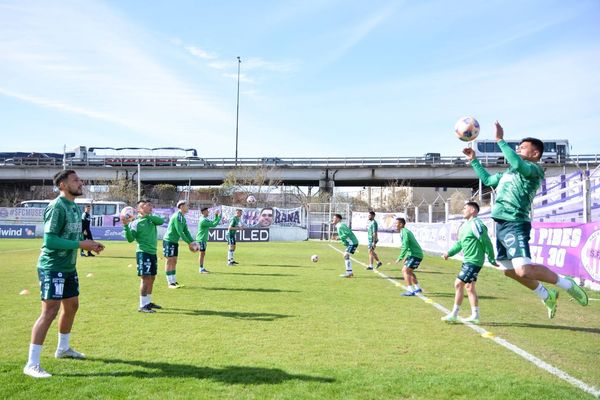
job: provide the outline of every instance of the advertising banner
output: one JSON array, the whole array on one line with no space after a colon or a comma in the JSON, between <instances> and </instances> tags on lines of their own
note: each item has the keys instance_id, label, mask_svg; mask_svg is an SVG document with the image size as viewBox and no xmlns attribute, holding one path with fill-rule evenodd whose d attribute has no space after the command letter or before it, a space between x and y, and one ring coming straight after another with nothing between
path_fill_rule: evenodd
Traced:
<instances>
[{"instance_id":1,"label":"advertising banner","mask_svg":"<svg viewBox=\"0 0 600 400\"><path fill-rule=\"evenodd\" d=\"M0 238L34 238L36 229L35 225L0 225Z\"/></svg>"},{"instance_id":2,"label":"advertising banner","mask_svg":"<svg viewBox=\"0 0 600 400\"><path fill-rule=\"evenodd\" d=\"M91 229L94 240L102 241L103 240L125 240L124 231L121 225L117 227L91 227Z\"/></svg>"},{"instance_id":3,"label":"advertising banner","mask_svg":"<svg viewBox=\"0 0 600 400\"><path fill-rule=\"evenodd\" d=\"M0 221L7 221L30 222L42 222L43 218L44 208L27 208L17 207L19 208L0 207Z\"/></svg>"},{"instance_id":4,"label":"advertising banner","mask_svg":"<svg viewBox=\"0 0 600 400\"><path fill-rule=\"evenodd\" d=\"M564 275L568 275L582 278L600 283L600 222L586 224L578 223L533 223L530 242L532 262L545 265L557 273Z\"/></svg>"},{"instance_id":5,"label":"advertising banner","mask_svg":"<svg viewBox=\"0 0 600 400\"><path fill-rule=\"evenodd\" d=\"M375 220L378 224L378 230L382 232L395 232L396 230L395 226L396 218L400 217L404 217L404 213L376 213ZM352 212L352 231L366 231L369 213L367 212Z\"/></svg>"},{"instance_id":6,"label":"advertising banner","mask_svg":"<svg viewBox=\"0 0 600 400\"><path fill-rule=\"evenodd\" d=\"M531 257L533 262L544 265L559 274L572 276L600 283L600 222L588 223L551 223L533 222L530 241ZM453 245L457 238L457 233L462 221L454 221L446 224L442 223L418 223L408 224L407 228L413 232L417 240L425 251L440 253L445 252ZM495 233L492 219L486 219L482 221L487 225L490 238L495 246Z\"/></svg>"},{"instance_id":7,"label":"advertising banner","mask_svg":"<svg viewBox=\"0 0 600 400\"><path fill-rule=\"evenodd\" d=\"M236 242L268 242L270 238L270 234L269 229L259 228L246 228L236 231ZM226 242L227 240L226 236L228 230L224 228L209 229L209 233L208 242Z\"/></svg>"}]
</instances>

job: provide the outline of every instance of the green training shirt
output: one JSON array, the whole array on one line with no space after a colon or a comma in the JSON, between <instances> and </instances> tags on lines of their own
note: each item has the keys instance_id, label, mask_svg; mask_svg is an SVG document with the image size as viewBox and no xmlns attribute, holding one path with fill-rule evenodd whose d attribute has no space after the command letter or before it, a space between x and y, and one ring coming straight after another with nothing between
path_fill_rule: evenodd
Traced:
<instances>
[{"instance_id":1,"label":"green training shirt","mask_svg":"<svg viewBox=\"0 0 600 400\"><path fill-rule=\"evenodd\" d=\"M368 237L368 241L372 242L374 237L376 238L377 237L378 229L378 223L374 220L370 221L368 221L367 230Z\"/></svg>"},{"instance_id":2,"label":"green training shirt","mask_svg":"<svg viewBox=\"0 0 600 400\"><path fill-rule=\"evenodd\" d=\"M406 228L402 228L400 232L401 244L401 251L398 260L402 260L410 256L415 257L421 259L423 258L423 253L421 248L414 235L411 231Z\"/></svg>"},{"instance_id":3,"label":"green training shirt","mask_svg":"<svg viewBox=\"0 0 600 400\"><path fill-rule=\"evenodd\" d=\"M61 196L49 203L44 212L44 241L38 261L38 269L42 269L46 271L65 272L74 272L76 269L77 251L82 235L82 229L80 209L75 203Z\"/></svg>"},{"instance_id":4,"label":"green training shirt","mask_svg":"<svg viewBox=\"0 0 600 400\"><path fill-rule=\"evenodd\" d=\"M232 228L239 226L240 222L240 216L239 218L236 214L231 220L229 224L229 227L234 227ZM229 229L228 232L229 237L235 237L236 231L235 229Z\"/></svg>"},{"instance_id":5,"label":"green training shirt","mask_svg":"<svg viewBox=\"0 0 600 400\"><path fill-rule=\"evenodd\" d=\"M137 241L137 247L136 252L143 252L156 255L157 251L157 226L163 225L164 221L162 217L150 214L145 216L140 216L124 227L126 238L129 242Z\"/></svg>"},{"instance_id":6,"label":"green training shirt","mask_svg":"<svg viewBox=\"0 0 600 400\"><path fill-rule=\"evenodd\" d=\"M337 231L339 239L341 240L343 244L347 246L352 245L358 245L358 241L356 237L349 227L345 224L341 222L339 222L336 226Z\"/></svg>"},{"instance_id":7,"label":"green training shirt","mask_svg":"<svg viewBox=\"0 0 600 400\"><path fill-rule=\"evenodd\" d=\"M211 220L206 217L202 216L199 221L198 227L198 231L196 237L196 242L207 242L208 238L209 229L217 226L221 219L221 214L216 215L214 220Z\"/></svg>"},{"instance_id":8,"label":"green training shirt","mask_svg":"<svg viewBox=\"0 0 600 400\"><path fill-rule=\"evenodd\" d=\"M171 216L169 222L165 236L164 235L163 240L173 243L178 243L180 238L189 244L189 243L193 242L193 238L188 228L186 219L183 213L179 210Z\"/></svg>"},{"instance_id":9,"label":"green training shirt","mask_svg":"<svg viewBox=\"0 0 600 400\"><path fill-rule=\"evenodd\" d=\"M531 221L530 214L531 206L536 193L544 177L544 172L542 168L539 164L524 160L503 140L499 140L498 144L510 166L505 172L492 175L489 174L477 159L472 160L471 165L484 185L497 188L497 197L491 214L492 218L507 221Z\"/></svg>"},{"instance_id":10,"label":"green training shirt","mask_svg":"<svg viewBox=\"0 0 600 400\"><path fill-rule=\"evenodd\" d=\"M457 254L462 250L464 256L463 263L470 263L479 266L483 266L486 253L487 254L489 263L495 264L494 248L488 235L487 228L480 219L475 217L465 222L460 228L458 234L458 240L448 252L448 256L451 257Z\"/></svg>"}]
</instances>

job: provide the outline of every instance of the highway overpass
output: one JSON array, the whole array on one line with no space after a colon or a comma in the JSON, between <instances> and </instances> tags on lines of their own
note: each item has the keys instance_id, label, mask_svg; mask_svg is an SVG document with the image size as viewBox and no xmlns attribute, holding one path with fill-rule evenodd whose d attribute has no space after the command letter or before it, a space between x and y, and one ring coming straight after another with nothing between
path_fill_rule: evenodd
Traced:
<instances>
[{"instance_id":1,"label":"highway overpass","mask_svg":"<svg viewBox=\"0 0 600 400\"><path fill-rule=\"evenodd\" d=\"M305 158L283 159L276 158L266 159L205 159L180 162L169 165L140 165L141 181L145 184L168 183L176 185L220 185L229 176L234 175L237 179L250 180L257 176L278 184L319 187L325 190L335 186L385 186L396 180L401 185L428 187L478 187L478 181L471 167L466 164L463 159L455 157L442 157L431 160L421 157L406 157L402 158L323 158L317 159ZM51 184L52 176L64 167L58 161L37 162L30 160L19 163L4 163L0 159L0 184L5 187L10 186L25 187L29 185ZM89 182L100 182L118 179L138 180L138 167L129 160L127 164L119 164L114 161L110 164L94 165L65 165L76 170L81 178ZM563 164L543 164L547 177L597 167L600 163L600 156L572 156ZM499 164L495 160L486 164L491 173L503 171L508 166Z\"/></svg>"}]
</instances>

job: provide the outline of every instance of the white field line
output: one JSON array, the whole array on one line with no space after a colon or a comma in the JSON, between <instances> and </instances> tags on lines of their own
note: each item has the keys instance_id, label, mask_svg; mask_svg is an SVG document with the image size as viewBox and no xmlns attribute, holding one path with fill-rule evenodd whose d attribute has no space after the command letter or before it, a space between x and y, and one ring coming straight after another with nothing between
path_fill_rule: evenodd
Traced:
<instances>
[{"instance_id":1,"label":"white field line","mask_svg":"<svg viewBox=\"0 0 600 400\"><path fill-rule=\"evenodd\" d=\"M538 367L582 390L596 397L600 398L600 390L588 384L549 364L537 357L529 353L515 345L474 324L465 321L459 317L459 321L479 334L483 337L491 340L529 361ZM426 303L431 305L446 315L451 311L441 305L428 298L420 293L415 295ZM408 291L408 288L395 279L391 278L380 271L374 270L379 276L387 280L396 286ZM345 253L329 243L331 248L340 253ZM352 260L366 267L366 264L352 257Z\"/></svg>"}]
</instances>

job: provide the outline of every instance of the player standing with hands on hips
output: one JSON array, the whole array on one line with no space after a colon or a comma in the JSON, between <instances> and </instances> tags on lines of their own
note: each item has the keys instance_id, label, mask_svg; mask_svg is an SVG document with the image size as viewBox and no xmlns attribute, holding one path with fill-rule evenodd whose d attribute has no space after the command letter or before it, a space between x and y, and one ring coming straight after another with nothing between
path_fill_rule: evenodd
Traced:
<instances>
[{"instance_id":1,"label":"player standing with hands on hips","mask_svg":"<svg viewBox=\"0 0 600 400\"><path fill-rule=\"evenodd\" d=\"M547 289L541 282L549 283L564 289L582 306L588 305L587 293L569 277L561 277L543 265L532 263L529 245L531 225L530 213L533 200L545 174L539 163L545 146L541 140L533 138L524 138L515 151L504 141L504 130L497 120L495 124L496 140L509 166L506 171L491 176L477 159L473 149L467 147L462 151L484 185L496 188L497 196L491 215L496 223L497 259L503 268L505 275L517 281L531 290L542 299L547 308L549 319L555 316L559 292L553 288Z\"/></svg>"},{"instance_id":2,"label":"player standing with hands on hips","mask_svg":"<svg viewBox=\"0 0 600 400\"><path fill-rule=\"evenodd\" d=\"M85 355L72 349L69 344L71 331L79 305L78 297L79 293L78 275L76 270L77 250L100 252L105 248L101 243L90 240L81 240L82 228L80 209L74 202L75 197L82 195L83 183L74 170L64 170L54 175L53 183L60 191L60 195L47 206L44 212L44 232L43 243L38 263L38 275L40 283L42 310L32 329L28 361L23 370L24 374L37 378L48 378L52 376L40 366L40 356L47 333L59 310L62 306L62 311L59 318L59 330L58 345L55 354L55 358L67 358L84 359Z\"/></svg>"}]
</instances>

